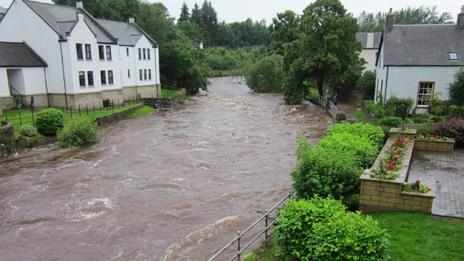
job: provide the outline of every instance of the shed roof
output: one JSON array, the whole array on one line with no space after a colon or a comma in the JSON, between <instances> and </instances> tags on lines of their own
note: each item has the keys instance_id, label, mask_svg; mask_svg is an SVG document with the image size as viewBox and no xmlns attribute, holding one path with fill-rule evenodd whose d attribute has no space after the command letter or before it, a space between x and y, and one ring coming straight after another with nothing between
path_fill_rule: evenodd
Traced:
<instances>
[{"instance_id":1,"label":"shed roof","mask_svg":"<svg viewBox=\"0 0 464 261\"><path fill-rule=\"evenodd\" d=\"M29 47L26 43L22 42L0 42L0 67L48 67L45 61Z\"/></svg>"}]
</instances>

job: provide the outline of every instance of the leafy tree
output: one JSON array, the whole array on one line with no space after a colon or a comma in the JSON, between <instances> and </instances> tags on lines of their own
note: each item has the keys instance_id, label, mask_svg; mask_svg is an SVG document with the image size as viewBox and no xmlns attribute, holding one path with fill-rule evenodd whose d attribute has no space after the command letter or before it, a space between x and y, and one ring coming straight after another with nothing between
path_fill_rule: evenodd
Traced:
<instances>
[{"instance_id":1,"label":"leafy tree","mask_svg":"<svg viewBox=\"0 0 464 261\"><path fill-rule=\"evenodd\" d=\"M191 13L190 20L190 22L199 26L200 27L204 28L204 24L202 14L200 9L197 3L195 3Z\"/></svg>"},{"instance_id":2,"label":"leafy tree","mask_svg":"<svg viewBox=\"0 0 464 261\"><path fill-rule=\"evenodd\" d=\"M282 67L283 59L281 55L274 54L269 56L264 57L258 61L257 60L256 64L251 65L246 75L246 79L250 89L256 92L282 92L283 74Z\"/></svg>"},{"instance_id":3,"label":"leafy tree","mask_svg":"<svg viewBox=\"0 0 464 261\"><path fill-rule=\"evenodd\" d=\"M97 1L93 0L83 0L84 8L88 11L94 16L98 18L110 19L111 20L127 21L129 17L133 17L137 13L139 6L139 0L101 0ZM75 6L75 0L54 0L53 2L56 4L72 6Z\"/></svg>"},{"instance_id":4,"label":"leafy tree","mask_svg":"<svg viewBox=\"0 0 464 261\"><path fill-rule=\"evenodd\" d=\"M451 102L455 105L462 106L464 106L464 70L462 69L455 75L455 78L454 82L450 84L449 91L450 98Z\"/></svg>"},{"instance_id":5,"label":"leafy tree","mask_svg":"<svg viewBox=\"0 0 464 261\"><path fill-rule=\"evenodd\" d=\"M300 32L299 27L300 20L298 16L292 11L288 10L282 13L278 13L276 18L273 19L273 23L270 27L271 47L270 47L274 52L279 54L284 55L286 45L296 40Z\"/></svg>"},{"instance_id":6,"label":"leafy tree","mask_svg":"<svg viewBox=\"0 0 464 261\"><path fill-rule=\"evenodd\" d=\"M375 87L376 75L375 71L367 71L362 74L362 76L358 79L356 87L363 93L363 98L366 99L374 99L375 93Z\"/></svg>"},{"instance_id":7,"label":"leafy tree","mask_svg":"<svg viewBox=\"0 0 464 261\"><path fill-rule=\"evenodd\" d=\"M157 41L160 46L160 52L162 52L165 45L169 42L177 38L177 34L176 29L174 25L173 18L169 17L169 14L167 9L163 4L159 3L155 3L141 2L140 5L139 11L136 17L137 23L140 27Z\"/></svg>"},{"instance_id":8,"label":"leafy tree","mask_svg":"<svg viewBox=\"0 0 464 261\"><path fill-rule=\"evenodd\" d=\"M189 9L185 2L184 1L181 9L181 13L179 19L178 18L178 23L182 23L187 22L190 20L190 16Z\"/></svg>"},{"instance_id":9,"label":"leafy tree","mask_svg":"<svg viewBox=\"0 0 464 261\"><path fill-rule=\"evenodd\" d=\"M341 86L349 84L360 75L362 70L362 60L358 57L361 50L361 45L356 39L355 35L358 31L358 27L356 19L352 17L338 0L318 0L306 8L302 17L301 26L302 34L298 44L291 45L291 48L298 48L287 53L291 53L294 59L288 73L293 74L287 77L289 85L285 87L290 89L285 92L295 97L300 97L304 95L304 88L300 87L305 79L310 79L316 81L319 94L323 96L323 89L326 84Z\"/></svg>"},{"instance_id":10,"label":"leafy tree","mask_svg":"<svg viewBox=\"0 0 464 261\"><path fill-rule=\"evenodd\" d=\"M403 9L394 12L395 16L395 24L442 24L451 22L452 17L449 12L439 13L436 6L428 7L423 6L415 8L410 7ZM380 12L376 14L364 12L358 17L358 21L360 26L360 31L369 32L382 31L385 26L386 12Z\"/></svg>"}]
</instances>

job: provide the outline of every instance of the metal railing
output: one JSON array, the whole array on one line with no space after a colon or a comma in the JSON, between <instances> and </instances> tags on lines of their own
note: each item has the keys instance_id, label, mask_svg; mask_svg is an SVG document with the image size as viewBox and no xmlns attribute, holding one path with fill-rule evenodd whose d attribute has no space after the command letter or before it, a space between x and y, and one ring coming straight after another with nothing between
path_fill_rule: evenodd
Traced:
<instances>
[{"instance_id":1,"label":"metal railing","mask_svg":"<svg viewBox=\"0 0 464 261\"><path fill-rule=\"evenodd\" d=\"M221 256L226 255L226 251L230 250L234 245L236 250L234 255L228 259L224 259L230 261L235 259L240 261L243 254L248 249L258 240L264 235L264 239L267 240L270 232L276 222L278 215L278 211L292 196L293 192L289 192L288 194L270 209L265 209L265 214L258 219L242 231L237 231L237 235L235 239L231 241L212 256L207 261L212 261L217 259ZM250 241L244 244L244 239L246 239L248 234L256 227L264 221L264 229L259 230L250 240Z\"/></svg>"}]
</instances>

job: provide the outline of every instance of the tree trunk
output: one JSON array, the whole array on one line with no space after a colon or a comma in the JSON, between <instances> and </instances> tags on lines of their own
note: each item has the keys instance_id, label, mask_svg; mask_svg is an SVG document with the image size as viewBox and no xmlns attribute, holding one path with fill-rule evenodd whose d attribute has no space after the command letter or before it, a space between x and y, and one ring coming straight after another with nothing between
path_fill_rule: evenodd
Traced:
<instances>
[{"instance_id":1,"label":"tree trunk","mask_svg":"<svg viewBox=\"0 0 464 261\"><path fill-rule=\"evenodd\" d=\"M316 81L317 85L318 92L320 96L323 96L324 95L323 90L323 80L320 80L320 79Z\"/></svg>"}]
</instances>

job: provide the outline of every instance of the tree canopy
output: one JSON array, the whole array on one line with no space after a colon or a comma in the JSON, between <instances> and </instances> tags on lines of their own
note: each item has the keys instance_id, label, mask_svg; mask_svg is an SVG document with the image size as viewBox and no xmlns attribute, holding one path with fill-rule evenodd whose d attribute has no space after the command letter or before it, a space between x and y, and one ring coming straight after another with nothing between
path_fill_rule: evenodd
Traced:
<instances>
[{"instance_id":1,"label":"tree canopy","mask_svg":"<svg viewBox=\"0 0 464 261\"><path fill-rule=\"evenodd\" d=\"M283 55L285 51L286 46L296 40L297 40L300 33L300 18L292 11L288 10L282 13L278 13L276 18L273 18L273 22L270 27L270 32L271 44L270 48L276 53Z\"/></svg>"}]
</instances>

